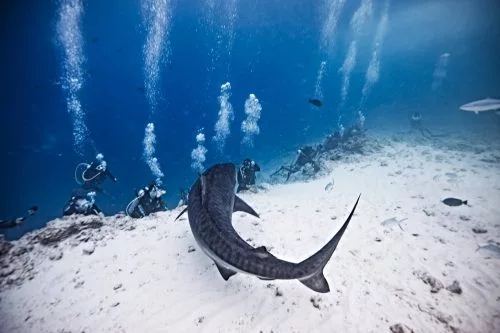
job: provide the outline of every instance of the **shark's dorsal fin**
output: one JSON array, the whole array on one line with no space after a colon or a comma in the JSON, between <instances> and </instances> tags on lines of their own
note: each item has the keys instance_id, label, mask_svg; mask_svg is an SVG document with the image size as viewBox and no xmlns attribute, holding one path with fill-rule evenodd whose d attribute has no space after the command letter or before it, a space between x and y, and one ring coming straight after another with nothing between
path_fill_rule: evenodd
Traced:
<instances>
[{"instance_id":1,"label":"shark's dorsal fin","mask_svg":"<svg viewBox=\"0 0 500 333\"><path fill-rule=\"evenodd\" d=\"M262 246L255 248L254 251L255 252L257 256L263 259L268 258L276 258L272 254L268 252L267 248L265 246Z\"/></svg>"},{"instance_id":2,"label":"shark's dorsal fin","mask_svg":"<svg viewBox=\"0 0 500 333\"><path fill-rule=\"evenodd\" d=\"M237 272L231 270L219 265L216 261L215 264L217 267L220 273L223 278L223 279L227 281L230 277L236 274Z\"/></svg>"},{"instance_id":3,"label":"shark's dorsal fin","mask_svg":"<svg viewBox=\"0 0 500 333\"><path fill-rule=\"evenodd\" d=\"M176 218L174 221L175 221L181 217L188 209L188 207L185 207Z\"/></svg>"},{"instance_id":4,"label":"shark's dorsal fin","mask_svg":"<svg viewBox=\"0 0 500 333\"><path fill-rule=\"evenodd\" d=\"M254 216L258 218L260 218L260 216L255 212L253 208L252 208L240 198L239 197L235 195L234 203L233 212L242 211L240 212L245 212Z\"/></svg>"}]
</instances>

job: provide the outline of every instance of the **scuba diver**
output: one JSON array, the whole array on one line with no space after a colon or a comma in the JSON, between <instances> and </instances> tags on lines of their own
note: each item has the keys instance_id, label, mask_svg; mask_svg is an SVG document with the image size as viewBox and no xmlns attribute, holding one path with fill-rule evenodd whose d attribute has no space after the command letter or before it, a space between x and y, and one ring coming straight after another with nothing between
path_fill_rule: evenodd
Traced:
<instances>
[{"instance_id":1,"label":"scuba diver","mask_svg":"<svg viewBox=\"0 0 500 333\"><path fill-rule=\"evenodd\" d=\"M422 121L422 116L420 112L414 112L410 117L410 133L414 132L415 131L419 131L422 135L424 137L428 138L443 137L447 135L445 134L434 134L428 129L423 126Z\"/></svg>"},{"instance_id":2,"label":"scuba diver","mask_svg":"<svg viewBox=\"0 0 500 333\"><path fill-rule=\"evenodd\" d=\"M38 206L32 206L28 211L28 215L24 216L11 220L0 220L0 229L5 229L12 228L21 224L29 217L34 215L38 210Z\"/></svg>"},{"instance_id":3,"label":"scuba diver","mask_svg":"<svg viewBox=\"0 0 500 333\"><path fill-rule=\"evenodd\" d=\"M80 163L75 170L75 180L85 189L90 191L103 192L102 188L100 186L106 178L110 178L113 182L117 182L117 178L113 176L107 167L107 163L104 159L103 155L99 153L96 157L96 160L90 164L84 163ZM85 166L85 168L81 174L81 183L77 178L76 174L81 166Z\"/></svg>"},{"instance_id":4,"label":"scuba diver","mask_svg":"<svg viewBox=\"0 0 500 333\"><path fill-rule=\"evenodd\" d=\"M343 135L338 131L336 131L332 134L327 135L323 143L318 145L317 152L322 153L330 151L340 147L341 148L342 143L346 142L350 139L354 139L362 137L366 131L361 127L359 123L356 123L349 127L344 131Z\"/></svg>"},{"instance_id":5,"label":"scuba diver","mask_svg":"<svg viewBox=\"0 0 500 333\"><path fill-rule=\"evenodd\" d=\"M300 149L296 151L298 155L295 162L290 165L289 167L285 166L281 166L278 170L271 175L271 177L277 175L283 170L288 171L285 181L288 181L291 175L299 171L309 163L313 168L314 174L320 170L320 167L316 161L314 160L320 152L325 147L321 146L316 149L312 146L304 146Z\"/></svg>"},{"instance_id":6,"label":"scuba diver","mask_svg":"<svg viewBox=\"0 0 500 333\"><path fill-rule=\"evenodd\" d=\"M415 130L421 130L422 128L422 116L420 112L414 112L410 117L410 127L412 131Z\"/></svg>"},{"instance_id":7,"label":"scuba diver","mask_svg":"<svg viewBox=\"0 0 500 333\"><path fill-rule=\"evenodd\" d=\"M161 189L159 185L154 182L140 190L136 193L136 197L127 205L126 210L126 214L131 217L136 218L141 218L149 215L153 213L166 210L166 207L162 197L166 192L165 190Z\"/></svg>"},{"instance_id":8,"label":"scuba diver","mask_svg":"<svg viewBox=\"0 0 500 333\"><path fill-rule=\"evenodd\" d=\"M248 190L250 185L255 185L256 176L255 173L261 171L260 167L256 163L256 162L248 158L246 158L243 162L241 167L239 169L237 175L238 185L237 192L244 190Z\"/></svg>"},{"instance_id":9,"label":"scuba diver","mask_svg":"<svg viewBox=\"0 0 500 333\"><path fill-rule=\"evenodd\" d=\"M68 201L63 209L63 216L67 216L75 214L86 215L84 216L93 215L97 215L102 212L95 203L95 197L96 193L93 191L86 193L84 191L78 190L73 193L72 197Z\"/></svg>"}]
</instances>

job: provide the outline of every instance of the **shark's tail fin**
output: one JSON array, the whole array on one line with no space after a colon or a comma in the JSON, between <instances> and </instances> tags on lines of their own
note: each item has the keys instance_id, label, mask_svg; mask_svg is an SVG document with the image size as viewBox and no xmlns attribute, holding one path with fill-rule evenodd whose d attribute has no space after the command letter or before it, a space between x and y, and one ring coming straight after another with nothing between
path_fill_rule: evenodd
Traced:
<instances>
[{"instance_id":1,"label":"shark's tail fin","mask_svg":"<svg viewBox=\"0 0 500 333\"><path fill-rule=\"evenodd\" d=\"M323 274L323 269L330 259L334 252L350 221L359 202L360 196L358 198L349 216L340 229L326 245L312 256L298 264L306 272L311 272L307 278L299 279L300 282L316 292L325 293L330 291L328 283Z\"/></svg>"}]
</instances>

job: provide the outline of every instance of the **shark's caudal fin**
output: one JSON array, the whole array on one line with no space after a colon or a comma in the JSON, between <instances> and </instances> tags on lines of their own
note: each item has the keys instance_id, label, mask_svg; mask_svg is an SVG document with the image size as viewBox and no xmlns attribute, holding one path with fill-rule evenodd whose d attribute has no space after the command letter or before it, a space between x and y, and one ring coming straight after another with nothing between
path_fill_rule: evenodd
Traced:
<instances>
[{"instance_id":1,"label":"shark's caudal fin","mask_svg":"<svg viewBox=\"0 0 500 333\"><path fill-rule=\"evenodd\" d=\"M256 213L252 207L251 207L240 198L239 197L235 195L234 203L233 212L242 211L240 212L245 212L254 216L258 218L260 218L260 216Z\"/></svg>"},{"instance_id":2,"label":"shark's caudal fin","mask_svg":"<svg viewBox=\"0 0 500 333\"><path fill-rule=\"evenodd\" d=\"M309 270L314 267L317 270L307 278L299 280L301 283L313 290L320 293L326 293L330 291L330 289L327 281L323 274L323 269L330 259L334 252L350 221L359 202L360 196L358 198L350 214L339 231L335 235L325 246L313 255L299 264L304 267L304 270Z\"/></svg>"},{"instance_id":3,"label":"shark's caudal fin","mask_svg":"<svg viewBox=\"0 0 500 333\"><path fill-rule=\"evenodd\" d=\"M322 293L328 293L330 290L328 283L324 275L323 274L323 269L320 270L322 271L320 271L314 275L304 280L299 280L300 282L309 288L317 292Z\"/></svg>"}]
</instances>

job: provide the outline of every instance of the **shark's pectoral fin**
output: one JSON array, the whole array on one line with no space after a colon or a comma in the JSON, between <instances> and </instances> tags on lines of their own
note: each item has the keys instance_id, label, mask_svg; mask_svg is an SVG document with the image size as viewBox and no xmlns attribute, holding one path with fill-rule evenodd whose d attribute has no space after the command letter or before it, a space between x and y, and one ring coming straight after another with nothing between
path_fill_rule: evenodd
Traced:
<instances>
[{"instance_id":1,"label":"shark's pectoral fin","mask_svg":"<svg viewBox=\"0 0 500 333\"><path fill-rule=\"evenodd\" d=\"M240 212L245 212L254 216L258 218L260 218L260 216L255 212L253 208L252 208L240 198L239 197L235 195L234 203L233 212L242 211Z\"/></svg>"},{"instance_id":2,"label":"shark's pectoral fin","mask_svg":"<svg viewBox=\"0 0 500 333\"><path fill-rule=\"evenodd\" d=\"M184 208L176 218L174 221L175 221L181 217L188 209L188 207Z\"/></svg>"},{"instance_id":3,"label":"shark's pectoral fin","mask_svg":"<svg viewBox=\"0 0 500 333\"><path fill-rule=\"evenodd\" d=\"M316 274L306 279L300 280L299 281L306 286L311 289L317 292L322 293L327 293L330 291L328 283L322 271L321 271Z\"/></svg>"},{"instance_id":4,"label":"shark's pectoral fin","mask_svg":"<svg viewBox=\"0 0 500 333\"><path fill-rule=\"evenodd\" d=\"M255 247L254 251L258 257L263 259L268 258L276 258L275 256L268 252L266 247L265 246L261 246L256 248Z\"/></svg>"},{"instance_id":5,"label":"shark's pectoral fin","mask_svg":"<svg viewBox=\"0 0 500 333\"><path fill-rule=\"evenodd\" d=\"M223 278L223 279L227 281L230 277L236 274L238 272L233 271L222 266L215 262L215 264L217 267L220 273Z\"/></svg>"}]
</instances>

